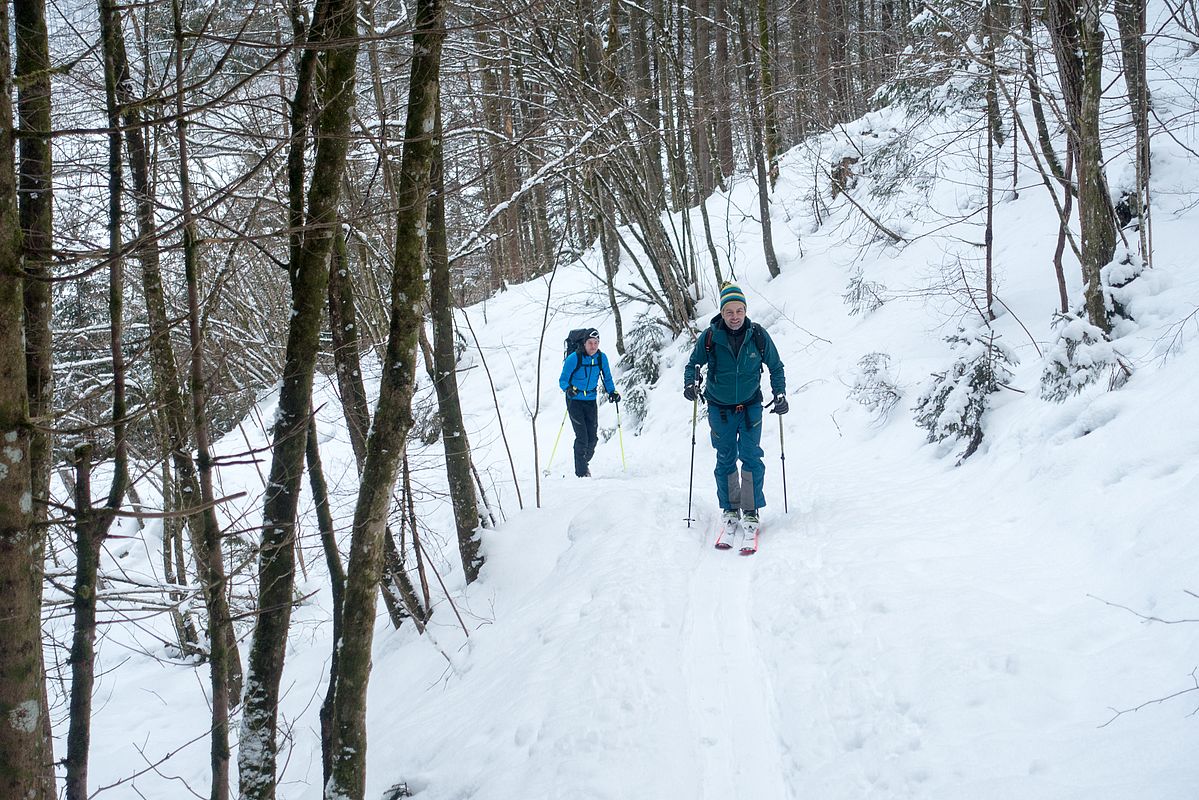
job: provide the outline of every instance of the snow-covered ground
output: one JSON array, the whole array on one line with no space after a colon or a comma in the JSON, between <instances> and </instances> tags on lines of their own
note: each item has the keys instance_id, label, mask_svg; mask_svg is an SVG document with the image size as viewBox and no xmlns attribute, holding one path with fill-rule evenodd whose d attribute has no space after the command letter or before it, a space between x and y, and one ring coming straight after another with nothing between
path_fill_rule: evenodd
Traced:
<instances>
[{"instance_id":1,"label":"snow-covered ground","mask_svg":"<svg viewBox=\"0 0 1199 800\"><path fill-rule=\"evenodd\" d=\"M498 396L498 414L478 348L467 348L460 377L472 447L506 520L483 535L486 569L469 588L454 569L449 504L427 499L419 513L450 554L439 560L455 608L434 584L437 609L427 636L391 629L381 604L369 705L369 798L391 797L397 784L425 800L869 798L1167 800L1199 797L1196 670L1199 645L1199 620L1193 522L1199 515L1199 324L1199 272L1194 267L1196 162L1194 57L1157 50L1156 104L1189 118L1155 140L1154 266L1126 290L1133 321L1120 324L1115 346L1136 372L1120 390L1094 385L1061 404L1039 399L1039 383L1057 295L1051 260L1058 225L1047 192L1026 164L996 209L997 332L1019 357L1009 388L996 395L980 452L955 467L962 444L928 445L910 411L927 378L952 362L944 337L977 315L963 293L963 278L978 289L982 239L976 138L929 156L939 136L958 137L964 117L932 118L906 139L910 116L884 111L788 153L774 197L774 232L783 275L770 281L762 262L753 183L744 178L709 202L715 240L749 298L749 317L769 328L786 363L791 413L766 418L767 497L761 551L750 558L712 549L716 523L711 449L701 417L691 479L692 407L680 394L689 336L668 344L641 429L600 404L601 443L588 480L571 475L569 424L536 499L530 416L540 380L538 434L543 468L564 414L556 384L566 330L595 324L615 362L614 327L593 254L553 278L549 324L539 351L548 280L516 286L468 312ZM128 776L182 746L171 759L102 797L181 797L207 787L205 670L163 661L153 637L110 628L102 650L91 773L95 788ZM308 520L301 593L316 592L296 612L281 705L286 756L279 797L312 800L321 797L317 710L324 692L331 626L315 524ZM841 199L813 216L813 159L886 147L906 153L919 169L898 177L867 157L854 198L910 243L897 247ZM337 489L343 526L353 511L352 461L329 380L317 378L326 471ZM900 400L882 419L850 397L863 355L885 352ZM154 526L140 538L115 541L110 569L153 574L158 559ZM841 299L854 275L876 283L885 305L858 315ZM227 453L262 444L269 398L222 446ZM222 469L222 494L262 486L255 467ZM715 312L713 272L705 263L699 319ZM1081 301L1080 272L1066 251L1073 302ZM252 527L261 509L247 498L239 528ZM523 508L518 508L504 437L515 461ZM627 331L638 308L623 311Z\"/></svg>"}]
</instances>

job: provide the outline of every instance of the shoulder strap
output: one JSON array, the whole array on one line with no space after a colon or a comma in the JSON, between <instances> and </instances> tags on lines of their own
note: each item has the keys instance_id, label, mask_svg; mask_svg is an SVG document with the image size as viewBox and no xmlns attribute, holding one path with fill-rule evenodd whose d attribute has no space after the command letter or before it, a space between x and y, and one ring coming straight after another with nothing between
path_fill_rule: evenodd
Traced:
<instances>
[{"instance_id":1,"label":"shoulder strap","mask_svg":"<svg viewBox=\"0 0 1199 800\"><path fill-rule=\"evenodd\" d=\"M751 332L755 345L759 351L759 355L764 358L765 354L765 339L763 329L756 323L751 323Z\"/></svg>"},{"instance_id":2,"label":"shoulder strap","mask_svg":"<svg viewBox=\"0 0 1199 800\"><path fill-rule=\"evenodd\" d=\"M574 354L576 357L576 364L569 376L568 385L573 383L575 375L582 365L582 354L580 351L576 350Z\"/></svg>"}]
</instances>

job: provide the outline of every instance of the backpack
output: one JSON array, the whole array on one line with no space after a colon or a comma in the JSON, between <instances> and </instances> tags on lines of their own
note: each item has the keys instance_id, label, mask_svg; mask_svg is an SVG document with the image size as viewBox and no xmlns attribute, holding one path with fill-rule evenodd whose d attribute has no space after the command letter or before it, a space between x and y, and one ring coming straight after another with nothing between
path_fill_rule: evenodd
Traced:
<instances>
[{"instance_id":1,"label":"backpack","mask_svg":"<svg viewBox=\"0 0 1199 800\"><path fill-rule=\"evenodd\" d=\"M571 329L564 341L564 359L570 356L572 353L576 355L576 364L570 375L568 383L573 383L574 377L581 365L581 361L584 344L588 337L588 335L594 328Z\"/></svg>"},{"instance_id":2,"label":"backpack","mask_svg":"<svg viewBox=\"0 0 1199 800\"><path fill-rule=\"evenodd\" d=\"M571 330L564 341L564 358L572 353L580 353L587 338L587 334L594 328L582 328Z\"/></svg>"}]
</instances>

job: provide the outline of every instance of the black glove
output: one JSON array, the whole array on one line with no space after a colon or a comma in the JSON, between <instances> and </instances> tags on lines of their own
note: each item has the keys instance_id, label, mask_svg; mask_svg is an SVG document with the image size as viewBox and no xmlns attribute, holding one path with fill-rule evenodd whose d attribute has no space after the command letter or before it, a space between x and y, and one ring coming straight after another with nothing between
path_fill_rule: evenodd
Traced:
<instances>
[{"instance_id":1,"label":"black glove","mask_svg":"<svg viewBox=\"0 0 1199 800\"><path fill-rule=\"evenodd\" d=\"M567 388L566 395L567 393L568 398L574 398L580 391L578 387L572 385Z\"/></svg>"},{"instance_id":2,"label":"black glove","mask_svg":"<svg viewBox=\"0 0 1199 800\"><path fill-rule=\"evenodd\" d=\"M699 393L700 385L697 383L686 385L683 394L688 401L695 401Z\"/></svg>"},{"instance_id":3,"label":"black glove","mask_svg":"<svg viewBox=\"0 0 1199 800\"><path fill-rule=\"evenodd\" d=\"M615 391L608 393L608 401L614 403L619 403L621 399L620 393Z\"/></svg>"},{"instance_id":4,"label":"black glove","mask_svg":"<svg viewBox=\"0 0 1199 800\"><path fill-rule=\"evenodd\" d=\"M789 410L789 405L786 397L782 394L777 394L772 403L771 413L781 414L786 414Z\"/></svg>"}]
</instances>

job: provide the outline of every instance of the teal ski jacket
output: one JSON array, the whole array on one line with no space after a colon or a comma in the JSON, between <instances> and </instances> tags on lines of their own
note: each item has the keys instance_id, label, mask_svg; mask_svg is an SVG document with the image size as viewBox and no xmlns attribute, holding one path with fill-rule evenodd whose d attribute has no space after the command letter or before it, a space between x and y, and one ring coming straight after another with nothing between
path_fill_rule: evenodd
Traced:
<instances>
[{"instance_id":1,"label":"teal ski jacket","mask_svg":"<svg viewBox=\"0 0 1199 800\"><path fill-rule=\"evenodd\" d=\"M728 330L721 316L717 314L712 320L709 328L700 334L684 371L684 387L693 383L699 368L708 367L703 396L708 402L717 406L732 407L762 402L760 385L763 367L769 370L772 397L785 393L786 388L784 367L776 347L766 330L745 317L746 334L738 354L735 358L729 341Z\"/></svg>"}]
</instances>

